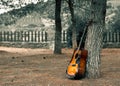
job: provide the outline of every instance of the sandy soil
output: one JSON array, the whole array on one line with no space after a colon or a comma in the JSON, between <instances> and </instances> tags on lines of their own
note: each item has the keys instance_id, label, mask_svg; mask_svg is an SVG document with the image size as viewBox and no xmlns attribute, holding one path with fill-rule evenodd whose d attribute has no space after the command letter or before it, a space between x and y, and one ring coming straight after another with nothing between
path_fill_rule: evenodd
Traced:
<instances>
[{"instance_id":1,"label":"sandy soil","mask_svg":"<svg viewBox=\"0 0 120 86\"><path fill-rule=\"evenodd\" d=\"M14 48L0 47L0 86L120 86L120 49L103 49L101 55L102 56L101 61L101 77L98 79L87 79L87 78L80 80L71 80L66 77L66 73L65 72L68 64L71 58L73 50L71 49L64 49L62 50L63 54L59 55L54 55L52 51L53 50L43 49L34 49Z\"/></svg>"}]
</instances>

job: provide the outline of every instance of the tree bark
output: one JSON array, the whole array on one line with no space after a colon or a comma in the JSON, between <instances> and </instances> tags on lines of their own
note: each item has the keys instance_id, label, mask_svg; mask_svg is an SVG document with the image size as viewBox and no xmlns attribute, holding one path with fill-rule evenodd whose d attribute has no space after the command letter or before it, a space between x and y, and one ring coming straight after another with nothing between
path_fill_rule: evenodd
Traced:
<instances>
[{"instance_id":1,"label":"tree bark","mask_svg":"<svg viewBox=\"0 0 120 86\"><path fill-rule=\"evenodd\" d=\"M86 69L86 76L89 78L99 78L100 76L100 68L101 58L100 53L102 48L102 44L103 34L105 26L105 22L106 6L106 0L92 0L91 3L91 23L88 27L88 32L86 41L85 46L85 47L88 51L88 55Z\"/></svg>"},{"instance_id":2,"label":"tree bark","mask_svg":"<svg viewBox=\"0 0 120 86\"><path fill-rule=\"evenodd\" d=\"M77 47L77 43L76 32L76 20L74 14L74 13L73 0L69 0L68 3L71 15L72 27L72 47L75 48Z\"/></svg>"},{"instance_id":3,"label":"tree bark","mask_svg":"<svg viewBox=\"0 0 120 86\"><path fill-rule=\"evenodd\" d=\"M61 30L62 32L61 19L60 15L61 11L61 0L54 0L56 1L55 12L55 26L56 24L55 33L55 41L54 54L61 54L61 47L62 49L61 40Z\"/></svg>"}]
</instances>

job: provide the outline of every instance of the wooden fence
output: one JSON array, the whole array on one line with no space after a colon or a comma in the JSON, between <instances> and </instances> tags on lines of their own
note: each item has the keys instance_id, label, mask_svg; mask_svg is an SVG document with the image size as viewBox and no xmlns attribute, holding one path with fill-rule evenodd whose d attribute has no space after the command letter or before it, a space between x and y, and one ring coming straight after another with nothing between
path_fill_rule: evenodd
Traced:
<instances>
[{"instance_id":1,"label":"wooden fence","mask_svg":"<svg viewBox=\"0 0 120 86\"><path fill-rule=\"evenodd\" d=\"M31 43L36 42L34 43L39 42L37 43L42 42L47 42L51 40L49 39L48 38L48 33L45 31L12 31L14 32L10 31L0 31L0 42L30 42ZM67 42L67 32L66 31L62 31L62 36L61 34L62 38L63 39L61 39L63 43Z\"/></svg>"},{"instance_id":2,"label":"wooden fence","mask_svg":"<svg viewBox=\"0 0 120 86\"><path fill-rule=\"evenodd\" d=\"M42 43L47 42L51 41L48 39L48 34L50 34L44 31L13 31L15 32L9 31L0 31L0 42L24 42L35 43L33 42L37 43L42 42ZM112 43L119 43L120 45L120 32L106 32L108 33L104 34L103 42L105 43L109 43L107 44ZM62 38L62 43L67 43L67 31L62 31L62 36L61 34Z\"/></svg>"},{"instance_id":3,"label":"wooden fence","mask_svg":"<svg viewBox=\"0 0 120 86\"><path fill-rule=\"evenodd\" d=\"M15 32L9 31L1 31L0 34L0 41L3 42L47 42L47 32L43 31L13 31Z\"/></svg>"},{"instance_id":4,"label":"wooden fence","mask_svg":"<svg viewBox=\"0 0 120 86\"><path fill-rule=\"evenodd\" d=\"M109 43L107 44L112 43L120 43L120 32L108 32L104 35L103 42L105 43Z\"/></svg>"}]
</instances>

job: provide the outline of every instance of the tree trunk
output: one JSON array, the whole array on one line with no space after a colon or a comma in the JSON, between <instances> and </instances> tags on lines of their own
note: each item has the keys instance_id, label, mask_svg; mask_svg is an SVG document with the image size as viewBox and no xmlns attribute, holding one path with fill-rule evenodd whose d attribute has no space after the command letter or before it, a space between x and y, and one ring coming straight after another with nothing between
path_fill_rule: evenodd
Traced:
<instances>
[{"instance_id":1,"label":"tree trunk","mask_svg":"<svg viewBox=\"0 0 120 86\"><path fill-rule=\"evenodd\" d=\"M60 15L61 11L61 0L56 0L55 13L55 26L56 24L55 33L55 41L54 54L61 54L61 47L62 49L61 40L61 32L62 28L61 23L61 19Z\"/></svg>"},{"instance_id":2,"label":"tree trunk","mask_svg":"<svg viewBox=\"0 0 120 86\"><path fill-rule=\"evenodd\" d=\"M77 43L76 32L76 22L74 14L73 1L74 0L69 0L68 3L71 15L72 27L72 47L75 48L77 47Z\"/></svg>"},{"instance_id":3,"label":"tree trunk","mask_svg":"<svg viewBox=\"0 0 120 86\"><path fill-rule=\"evenodd\" d=\"M101 61L100 54L102 46L102 44L103 34L105 26L105 22L106 6L106 0L92 0L91 3L91 21L92 21L91 23L88 27L88 32L86 42L85 47L88 51L88 56L86 70L86 76L89 78L96 78L100 77L100 65Z\"/></svg>"}]
</instances>

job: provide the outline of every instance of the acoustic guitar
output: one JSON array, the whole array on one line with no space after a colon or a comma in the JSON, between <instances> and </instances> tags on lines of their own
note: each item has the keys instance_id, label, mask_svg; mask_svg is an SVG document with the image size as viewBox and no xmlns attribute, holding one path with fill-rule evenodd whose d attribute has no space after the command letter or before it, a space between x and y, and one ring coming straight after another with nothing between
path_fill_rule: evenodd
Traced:
<instances>
[{"instance_id":1,"label":"acoustic guitar","mask_svg":"<svg viewBox=\"0 0 120 86\"><path fill-rule=\"evenodd\" d=\"M83 48L81 48L82 42L83 44L83 38L85 41L87 26L89 25L86 25L86 29L85 27L83 34L81 38L81 40L77 49L74 50L72 57L69 64L68 65L66 72L67 73L67 77L73 79L80 79L84 77L85 76L86 62L87 57L88 53L88 51Z\"/></svg>"},{"instance_id":2,"label":"acoustic guitar","mask_svg":"<svg viewBox=\"0 0 120 86\"><path fill-rule=\"evenodd\" d=\"M67 68L67 72L66 70L67 74L67 77L70 78L76 79L83 78L85 76L86 62L88 51L86 50L75 50L73 54L72 58Z\"/></svg>"}]
</instances>

